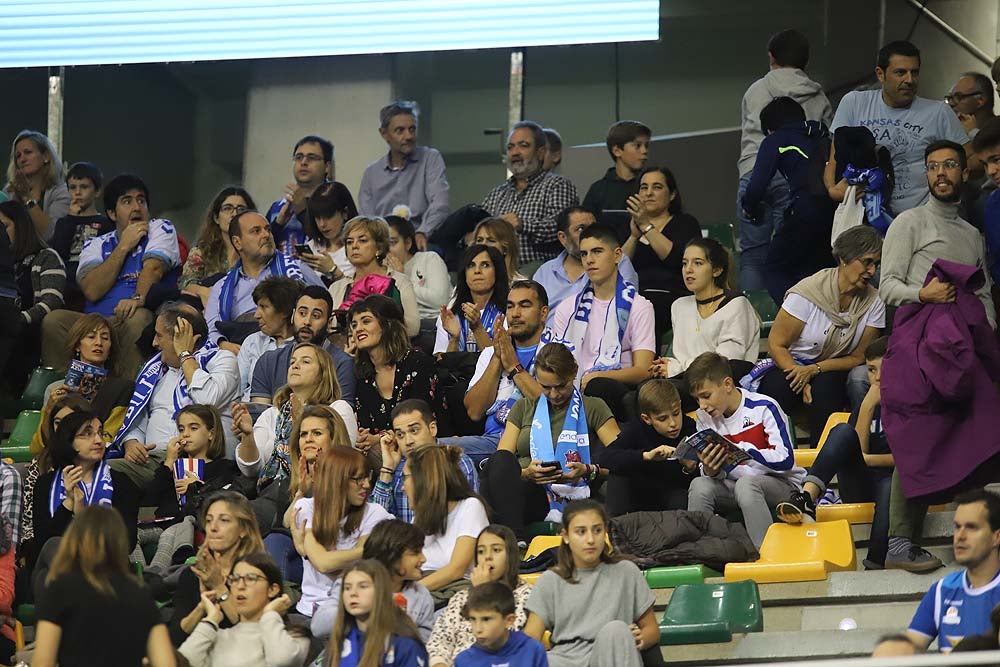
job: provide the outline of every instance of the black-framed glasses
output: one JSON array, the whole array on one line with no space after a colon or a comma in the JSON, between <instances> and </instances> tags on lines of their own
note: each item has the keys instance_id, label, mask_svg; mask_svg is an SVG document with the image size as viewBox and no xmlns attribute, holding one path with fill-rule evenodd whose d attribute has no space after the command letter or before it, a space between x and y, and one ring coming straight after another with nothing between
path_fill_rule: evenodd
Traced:
<instances>
[{"instance_id":1,"label":"black-framed glasses","mask_svg":"<svg viewBox=\"0 0 1000 667\"><path fill-rule=\"evenodd\" d=\"M944 96L944 101L949 104L955 103L959 103L965 99L976 96L983 96L986 94L981 91L977 91L969 93L959 93L961 92L950 93Z\"/></svg>"},{"instance_id":2,"label":"black-framed glasses","mask_svg":"<svg viewBox=\"0 0 1000 667\"><path fill-rule=\"evenodd\" d=\"M370 479L367 474L362 474L355 476L350 476L348 479L352 482L360 486Z\"/></svg>"},{"instance_id":3,"label":"black-framed glasses","mask_svg":"<svg viewBox=\"0 0 1000 667\"><path fill-rule=\"evenodd\" d=\"M231 587L235 586L242 582L246 583L248 586L267 579L264 575L252 573L242 575L230 574L226 579L226 584Z\"/></svg>"},{"instance_id":4,"label":"black-framed glasses","mask_svg":"<svg viewBox=\"0 0 1000 667\"><path fill-rule=\"evenodd\" d=\"M223 204L220 208L220 212L228 214L239 214L249 210L247 206L228 204Z\"/></svg>"}]
</instances>

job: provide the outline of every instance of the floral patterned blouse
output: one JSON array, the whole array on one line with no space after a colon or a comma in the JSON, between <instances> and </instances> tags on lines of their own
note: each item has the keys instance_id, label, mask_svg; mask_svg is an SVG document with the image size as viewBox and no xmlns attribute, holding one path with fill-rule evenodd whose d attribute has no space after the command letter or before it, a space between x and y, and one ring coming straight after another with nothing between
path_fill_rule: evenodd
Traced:
<instances>
[{"instance_id":1,"label":"floral patterned blouse","mask_svg":"<svg viewBox=\"0 0 1000 667\"><path fill-rule=\"evenodd\" d=\"M435 623L430 637L426 645L430 663L442 660L451 665L457 655L475 643L475 638L469 621L462 616L462 611L468 599L469 589L464 589L455 593L444 610L439 615ZM513 592L515 603L515 615L514 630L522 630L527 620L525 604L532 590L532 585L522 582Z\"/></svg>"},{"instance_id":2,"label":"floral patterned blouse","mask_svg":"<svg viewBox=\"0 0 1000 667\"><path fill-rule=\"evenodd\" d=\"M182 273L178 281L178 288L182 289L191 284L201 284L202 280L211 276L228 271L231 268L227 262L215 263L210 263L206 261L199 247L195 246L190 249L182 269Z\"/></svg>"},{"instance_id":3,"label":"floral patterned blouse","mask_svg":"<svg viewBox=\"0 0 1000 667\"><path fill-rule=\"evenodd\" d=\"M412 398L418 398L428 401L436 412L440 406L437 394L438 375L433 358L420 350L412 349L396 364L394 381L391 398L387 399L383 398L378 389L374 375L370 378L358 378L356 394L356 411L359 427L378 432L391 429L391 411L401 401Z\"/></svg>"}]
</instances>

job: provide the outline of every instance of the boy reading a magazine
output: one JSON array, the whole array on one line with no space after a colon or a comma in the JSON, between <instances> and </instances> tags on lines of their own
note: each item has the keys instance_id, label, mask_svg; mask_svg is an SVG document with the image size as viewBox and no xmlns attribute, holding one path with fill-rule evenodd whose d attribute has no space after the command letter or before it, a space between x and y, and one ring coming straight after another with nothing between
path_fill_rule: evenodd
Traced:
<instances>
[{"instance_id":1,"label":"boy reading a magazine","mask_svg":"<svg viewBox=\"0 0 1000 667\"><path fill-rule=\"evenodd\" d=\"M710 444L698 453L702 476L692 479L688 494L688 510L714 512L738 509L742 512L748 533L758 550L772 521L771 509L801 487L805 471L794 465L793 448L789 419L774 400L764 395L740 389L733 380L728 361L716 352L706 352L695 359L687 371L686 376L692 394L699 404L696 419L698 431L712 429L751 457L737 465L726 465L727 458L732 459L727 443Z\"/></svg>"}]
</instances>

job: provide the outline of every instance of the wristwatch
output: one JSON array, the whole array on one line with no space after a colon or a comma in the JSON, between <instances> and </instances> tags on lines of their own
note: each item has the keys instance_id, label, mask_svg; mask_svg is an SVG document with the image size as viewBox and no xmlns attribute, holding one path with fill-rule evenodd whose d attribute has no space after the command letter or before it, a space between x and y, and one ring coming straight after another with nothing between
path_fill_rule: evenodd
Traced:
<instances>
[{"instance_id":1,"label":"wristwatch","mask_svg":"<svg viewBox=\"0 0 1000 667\"><path fill-rule=\"evenodd\" d=\"M188 359L194 356L191 352L187 351L182 351L179 356L180 363L182 364Z\"/></svg>"},{"instance_id":2,"label":"wristwatch","mask_svg":"<svg viewBox=\"0 0 1000 667\"><path fill-rule=\"evenodd\" d=\"M34 208L38 206L38 202L34 199L29 199L25 204L26 208L30 209Z\"/></svg>"},{"instance_id":3,"label":"wristwatch","mask_svg":"<svg viewBox=\"0 0 1000 667\"><path fill-rule=\"evenodd\" d=\"M507 375L507 380L513 381L516 375L522 372L526 372L522 364L518 363Z\"/></svg>"}]
</instances>

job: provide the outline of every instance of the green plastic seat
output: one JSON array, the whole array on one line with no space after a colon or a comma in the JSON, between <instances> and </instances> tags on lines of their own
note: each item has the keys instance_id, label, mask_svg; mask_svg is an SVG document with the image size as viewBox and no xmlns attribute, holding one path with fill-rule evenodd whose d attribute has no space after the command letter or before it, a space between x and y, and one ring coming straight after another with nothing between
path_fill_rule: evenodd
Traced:
<instances>
[{"instance_id":1,"label":"green plastic seat","mask_svg":"<svg viewBox=\"0 0 1000 667\"><path fill-rule=\"evenodd\" d=\"M551 536L560 534L561 530L561 524L549 521L541 521L530 523L525 529L528 543L535 537L541 535Z\"/></svg>"},{"instance_id":2,"label":"green plastic seat","mask_svg":"<svg viewBox=\"0 0 1000 667\"><path fill-rule=\"evenodd\" d=\"M763 337L767 337L777 315L779 308L774 302L769 293L765 290L748 290L745 295L760 317L762 322L761 333Z\"/></svg>"},{"instance_id":3,"label":"green plastic seat","mask_svg":"<svg viewBox=\"0 0 1000 667\"><path fill-rule=\"evenodd\" d=\"M21 604L17 606L15 613L16 619L26 626L36 625L35 604Z\"/></svg>"},{"instance_id":4,"label":"green plastic seat","mask_svg":"<svg viewBox=\"0 0 1000 667\"><path fill-rule=\"evenodd\" d=\"M685 584L702 584L706 578L723 576L722 574L700 564L698 565L689 565L665 567L656 567L645 570L644 575L649 586L654 589L661 588L673 588Z\"/></svg>"},{"instance_id":5,"label":"green plastic seat","mask_svg":"<svg viewBox=\"0 0 1000 667\"><path fill-rule=\"evenodd\" d=\"M36 367L32 373L21 398L21 410L40 410L43 406L44 393L49 384L64 378L64 373L50 367Z\"/></svg>"},{"instance_id":6,"label":"green plastic seat","mask_svg":"<svg viewBox=\"0 0 1000 667\"><path fill-rule=\"evenodd\" d=\"M664 332L660 340L660 352L662 356L670 356L672 353L673 330L671 329Z\"/></svg>"},{"instance_id":7,"label":"green plastic seat","mask_svg":"<svg viewBox=\"0 0 1000 667\"><path fill-rule=\"evenodd\" d=\"M734 225L730 222L724 222L715 224L702 225L702 233L704 237L716 240L731 252L737 253L737 245Z\"/></svg>"},{"instance_id":8,"label":"green plastic seat","mask_svg":"<svg viewBox=\"0 0 1000 667\"><path fill-rule=\"evenodd\" d=\"M41 412L37 410L24 410L18 416L10 436L0 447L0 455L12 459L16 462L27 462L31 461L30 446L33 437L41 421Z\"/></svg>"},{"instance_id":9,"label":"green plastic seat","mask_svg":"<svg viewBox=\"0 0 1000 667\"><path fill-rule=\"evenodd\" d=\"M678 586L674 591L660 623L660 645L668 645L722 642L731 641L733 634L739 633L762 632L764 628L762 609L757 584L750 580L729 583L715 584L689 584Z\"/></svg>"}]
</instances>

